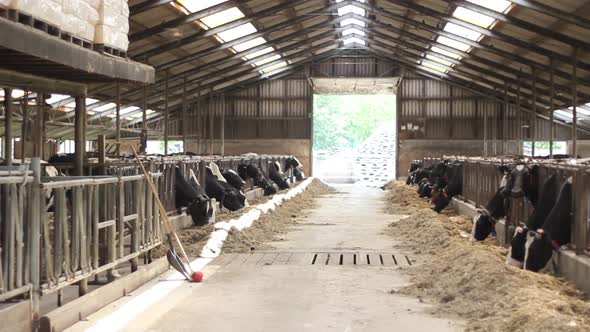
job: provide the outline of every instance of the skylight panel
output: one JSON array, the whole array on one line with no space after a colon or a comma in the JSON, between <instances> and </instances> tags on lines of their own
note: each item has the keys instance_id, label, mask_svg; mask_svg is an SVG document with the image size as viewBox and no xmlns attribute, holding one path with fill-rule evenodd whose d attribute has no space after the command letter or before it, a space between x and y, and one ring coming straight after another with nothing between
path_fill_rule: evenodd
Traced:
<instances>
[{"instance_id":1,"label":"skylight panel","mask_svg":"<svg viewBox=\"0 0 590 332\"><path fill-rule=\"evenodd\" d=\"M120 115L124 115L137 110L140 108L136 106L129 106L131 107L127 107L120 110Z\"/></svg>"},{"instance_id":2,"label":"skylight panel","mask_svg":"<svg viewBox=\"0 0 590 332\"><path fill-rule=\"evenodd\" d=\"M228 0L177 0L178 4L179 3L190 12L192 13L200 11L227 1Z\"/></svg>"},{"instance_id":3,"label":"skylight panel","mask_svg":"<svg viewBox=\"0 0 590 332\"><path fill-rule=\"evenodd\" d=\"M14 98L19 98L23 96L24 96L24 91L19 89L13 89L11 93L13 99ZM0 97L4 97L4 89L0 89ZM3 101L3 98L2 99Z\"/></svg>"},{"instance_id":4,"label":"skylight panel","mask_svg":"<svg viewBox=\"0 0 590 332\"><path fill-rule=\"evenodd\" d=\"M474 41L478 41L482 35L482 34L479 33L470 29L463 27L453 23L447 23L444 28L444 31L469 39Z\"/></svg>"},{"instance_id":5,"label":"skylight panel","mask_svg":"<svg viewBox=\"0 0 590 332\"><path fill-rule=\"evenodd\" d=\"M225 42L228 42L245 36L254 33L258 31L250 22L245 24L241 25L231 29L218 33L217 36Z\"/></svg>"},{"instance_id":6,"label":"skylight panel","mask_svg":"<svg viewBox=\"0 0 590 332\"><path fill-rule=\"evenodd\" d=\"M354 24L362 27L366 27L366 26L365 22L355 18L349 18L342 20L340 23L341 27L343 27Z\"/></svg>"},{"instance_id":7,"label":"skylight panel","mask_svg":"<svg viewBox=\"0 0 590 332\"><path fill-rule=\"evenodd\" d=\"M437 37L437 42L444 45L466 52L470 49L470 46L464 43L442 36Z\"/></svg>"},{"instance_id":8,"label":"skylight panel","mask_svg":"<svg viewBox=\"0 0 590 332\"><path fill-rule=\"evenodd\" d=\"M143 116L143 112L141 113L136 114L129 116L136 119L142 118ZM147 110L146 111L146 115L149 115L154 113L156 112L150 109L149 109Z\"/></svg>"},{"instance_id":9,"label":"skylight panel","mask_svg":"<svg viewBox=\"0 0 590 332\"><path fill-rule=\"evenodd\" d=\"M277 60L281 58L282 57L278 54L276 54L266 59L258 61L254 65L258 67Z\"/></svg>"},{"instance_id":10,"label":"skylight panel","mask_svg":"<svg viewBox=\"0 0 590 332\"><path fill-rule=\"evenodd\" d=\"M282 62L277 64L261 70L261 72L265 73L269 73L271 72L287 66L287 62L285 61Z\"/></svg>"},{"instance_id":11,"label":"skylight panel","mask_svg":"<svg viewBox=\"0 0 590 332\"><path fill-rule=\"evenodd\" d=\"M261 50L250 54L243 57L246 59L249 60L263 55L269 53L273 52L275 49L272 47L268 47L266 48Z\"/></svg>"},{"instance_id":12,"label":"skylight panel","mask_svg":"<svg viewBox=\"0 0 590 332\"><path fill-rule=\"evenodd\" d=\"M484 28L488 28L494 23L495 19L489 16L481 14L472 10L462 7L457 7L453 14L453 16L464 21Z\"/></svg>"},{"instance_id":13,"label":"skylight panel","mask_svg":"<svg viewBox=\"0 0 590 332\"><path fill-rule=\"evenodd\" d=\"M99 101L99 100L91 98L86 98L85 100L86 106L93 104ZM75 108L76 102L74 101L64 105L64 106L68 108Z\"/></svg>"},{"instance_id":14,"label":"skylight panel","mask_svg":"<svg viewBox=\"0 0 590 332\"><path fill-rule=\"evenodd\" d=\"M437 57L430 54L427 54L426 57L428 59L442 64L446 66L450 67L454 64L450 62Z\"/></svg>"},{"instance_id":15,"label":"skylight panel","mask_svg":"<svg viewBox=\"0 0 590 332\"><path fill-rule=\"evenodd\" d=\"M478 5L501 13L505 13L510 7L512 3L510 1L504 0L467 0L467 1Z\"/></svg>"},{"instance_id":16,"label":"skylight panel","mask_svg":"<svg viewBox=\"0 0 590 332\"><path fill-rule=\"evenodd\" d=\"M112 109L116 107L116 104L114 103L110 103L94 108L93 110L97 112L103 112Z\"/></svg>"},{"instance_id":17,"label":"skylight panel","mask_svg":"<svg viewBox=\"0 0 590 332\"><path fill-rule=\"evenodd\" d=\"M352 5L347 5L338 9L338 14L339 16L343 16L347 14L352 13L362 16L365 16L365 10L362 8Z\"/></svg>"},{"instance_id":18,"label":"skylight panel","mask_svg":"<svg viewBox=\"0 0 590 332\"><path fill-rule=\"evenodd\" d=\"M462 57L459 55L445 50L435 46L434 46L430 48L432 51L446 56L452 58L457 59L455 60L460 60Z\"/></svg>"},{"instance_id":19,"label":"skylight panel","mask_svg":"<svg viewBox=\"0 0 590 332\"><path fill-rule=\"evenodd\" d=\"M246 17L238 7L233 7L228 9L208 16L199 20L210 28L214 28L241 18Z\"/></svg>"},{"instance_id":20,"label":"skylight panel","mask_svg":"<svg viewBox=\"0 0 590 332\"><path fill-rule=\"evenodd\" d=\"M352 38L345 39L343 42L344 45L355 44L355 43L361 45L366 45L366 42L363 40L356 37L352 37Z\"/></svg>"},{"instance_id":21,"label":"skylight panel","mask_svg":"<svg viewBox=\"0 0 590 332\"><path fill-rule=\"evenodd\" d=\"M365 32L355 28L350 28L343 31L342 35L345 36L349 35L354 34L362 36L366 36Z\"/></svg>"},{"instance_id":22,"label":"skylight panel","mask_svg":"<svg viewBox=\"0 0 590 332\"><path fill-rule=\"evenodd\" d=\"M245 42L234 46L233 49L237 52L241 52L246 50L266 43L267 41L262 37L258 37Z\"/></svg>"},{"instance_id":23,"label":"skylight panel","mask_svg":"<svg viewBox=\"0 0 590 332\"><path fill-rule=\"evenodd\" d=\"M46 103L51 104L53 104L61 101L70 97L69 95L53 94L52 93L51 98L47 99L46 98Z\"/></svg>"},{"instance_id":24,"label":"skylight panel","mask_svg":"<svg viewBox=\"0 0 590 332\"><path fill-rule=\"evenodd\" d=\"M447 70L443 68L430 63L424 62L423 62L420 64L424 67L434 70L438 72L445 73L447 73Z\"/></svg>"},{"instance_id":25,"label":"skylight panel","mask_svg":"<svg viewBox=\"0 0 590 332\"><path fill-rule=\"evenodd\" d=\"M563 117L570 119L573 119L573 114L564 110L558 110L554 112L555 115Z\"/></svg>"}]
</instances>

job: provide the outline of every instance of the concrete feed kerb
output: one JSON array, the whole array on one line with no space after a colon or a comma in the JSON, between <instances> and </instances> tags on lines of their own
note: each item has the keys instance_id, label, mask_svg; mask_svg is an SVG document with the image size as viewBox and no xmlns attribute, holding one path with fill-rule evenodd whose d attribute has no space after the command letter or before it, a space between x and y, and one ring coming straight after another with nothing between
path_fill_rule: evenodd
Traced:
<instances>
[{"instance_id":1,"label":"concrete feed kerb","mask_svg":"<svg viewBox=\"0 0 590 332\"><path fill-rule=\"evenodd\" d=\"M273 211L285 201L287 201L304 192L314 179L310 177L294 188L283 194L277 194L272 199L265 203L259 205L247 213L238 218L226 221L215 223L213 232L212 232L208 241L203 248L200 255L201 258L214 258L220 255L223 244L230 232L235 231L241 232L243 229L251 227L254 222L259 219L261 215Z\"/></svg>"}]
</instances>

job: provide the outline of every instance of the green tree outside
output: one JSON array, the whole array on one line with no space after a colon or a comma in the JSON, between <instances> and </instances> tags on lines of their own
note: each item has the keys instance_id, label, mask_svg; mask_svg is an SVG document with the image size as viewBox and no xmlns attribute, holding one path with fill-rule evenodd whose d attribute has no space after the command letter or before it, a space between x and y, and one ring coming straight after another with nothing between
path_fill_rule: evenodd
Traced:
<instances>
[{"instance_id":1,"label":"green tree outside","mask_svg":"<svg viewBox=\"0 0 590 332\"><path fill-rule=\"evenodd\" d=\"M396 110L396 100L395 95L314 95L314 126L313 130L314 140L314 150L328 150L336 148L354 148L366 140L376 128L385 123L393 123Z\"/></svg>"}]
</instances>

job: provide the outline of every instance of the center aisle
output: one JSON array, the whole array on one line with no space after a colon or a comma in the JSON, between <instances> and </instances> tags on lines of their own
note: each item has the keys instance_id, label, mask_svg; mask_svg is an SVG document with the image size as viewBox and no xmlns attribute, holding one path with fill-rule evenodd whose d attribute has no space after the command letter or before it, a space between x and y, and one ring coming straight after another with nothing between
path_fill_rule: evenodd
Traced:
<instances>
[{"instance_id":1,"label":"center aisle","mask_svg":"<svg viewBox=\"0 0 590 332\"><path fill-rule=\"evenodd\" d=\"M383 205L381 190L352 185L337 186L339 192L318 198L318 206L280 241L271 243L275 251L260 253L223 255L211 263L205 270L206 280L201 284L182 287L134 319L116 328L120 330L135 331L362 331L457 331L462 328L455 322L430 316L427 312L428 306L415 299L391 293L407 284L408 280L399 270L411 268L412 258L395 251L394 242L383 231L394 217L381 212Z\"/></svg>"}]
</instances>

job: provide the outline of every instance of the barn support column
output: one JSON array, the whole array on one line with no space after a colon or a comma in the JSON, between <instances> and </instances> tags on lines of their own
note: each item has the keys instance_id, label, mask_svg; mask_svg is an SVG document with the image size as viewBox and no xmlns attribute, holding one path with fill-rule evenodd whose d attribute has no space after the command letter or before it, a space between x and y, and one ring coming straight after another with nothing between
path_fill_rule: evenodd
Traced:
<instances>
[{"instance_id":1,"label":"barn support column","mask_svg":"<svg viewBox=\"0 0 590 332\"><path fill-rule=\"evenodd\" d=\"M147 147L148 132L147 129L147 110L148 106L147 97L147 85L144 85L142 91L143 89L142 104L143 102L142 113L142 130L140 140L140 153L146 153Z\"/></svg>"},{"instance_id":2,"label":"barn support column","mask_svg":"<svg viewBox=\"0 0 590 332\"><path fill-rule=\"evenodd\" d=\"M498 112L500 111L500 107L498 105L498 108L494 110L493 115L492 137L493 141L493 155L496 156L498 155L497 148L497 138L498 118Z\"/></svg>"},{"instance_id":3,"label":"barn support column","mask_svg":"<svg viewBox=\"0 0 590 332\"><path fill-rule=\"evenodd\" d=\"M203 133L202 123L201 104L201 95L200 84L199 82L198 88L198 92L196 110L196 119L197 123L196 127L197 131L197 149L195 152L199 155L200 155L202 150L201 148L202 140L201 140Z\"/></svg>"},{"instance_id":4,"label":"barn support column","mask_svg":"<svg viewBox=\"0 0 590 332\"><path fill-rule=\"evenodd\" d=\"M170 72L166 71L165 78L165 104L164 131L164 156L168 156L168 134L169 126L168 128L169 122L169 99L169 73Z\"/></svg>"},{"instance_id":5,"label":"barn support column","mask_svg":"<svg viewBox=\"0 0 590 332\"><path fill-rule=\"evenodd\" d=\"M484 128L483 133L483 146L484 156L487 157L489 156L488 141L488 110L486 106L483 110L483 124ZM479 99L475 99L475 104L476 110L481 107L480 106Z\"/></svg>"},{"instance_id":6,"label":"barn support column","mask_svg":"<svg viewBox=\"0 0 590 332\"><path fill-rule=\"evenodd\" d=\"M121 108L120 89L120 82L117 82L116 85L116 152L117 156L120 156L121 146L120 148L121 142L121 125L120 112Z\"/></svg>"},{"instance_id":7,"label":"barn support column","mask_svg":"<svg viewBox=\"0 0 590 332\"><path fill-rule=\"evenodd\" d=\"M225 119L226 103L225 94L222 94L221 99L221 104L222 102L221 109L221 114L220 119L221 117L220 124L221 125L220 132L220 139L221 143L220 152L221 156L225 156Z\"/></svg>"},{"instance_id":8,"label":"barn support column","mask_svg":"<svg viewBox=\"0 0 590 332\"><path fill-rule=\"evenodd\" d=\"M573 115L572 132L572 154L575 159L578 155L577 142L577 106L578 100L577 95L578 91L577 84L577 78L578 56L578 50L577 47L574 51L573 59L572 82L572 88L573 92L572 101L572 111Z\"/></svg>"},{"instance_id":9,"label":"barn support column","mask_svg":"<svg viewBox=\"0 0 590 332\"><path fill-rule=\"evenodd\" d=\"M5 125L4 150L4 159L5 165L11 166L12 164L13 153L12 148L12 115L13 111L12 98L12 89L8 88L4 88L4 93L5 119L4 127Z\"/></svg>"},{"instance_id":10,"label":"barn support column","mask_svg":"<svg viewBox=\"0 0 590 332\"><path fill-rule=\"evenodd\" d=\"M533 102L533 106L531 116L532 117L531 124L531 146L532 156L535 157L536 133L536 128L537 106L537 73L536 68L532 67L532 76Z\"/></svg>"},{"instance_id":11,"label":"barn support column","mask_svg":"<svg viewBox=\"0 0 590 332\"><path fill-rule=\"evenodd\" d=\"M522 113L521 104L521 78L522 77L518 76L517 81L517 98L516 113L517 121L516 125L517 133L516 132L517 138L517 155L522 155L522 135L522 116L521 111Z\"/></svg>"},{"instance_id":12,"label":"barn support column","mask_svg":"<svg viewBox=\"0 0 590 332\"><path fill-rule=\"evenodd\" d=\"M187 150L187 143L188 117L187 113L188 111L186 105L187 89L186 76L183 80L182 113L182 132L183 146L183 150L186 154Z\"/></svg>"},{"instance_id":13,"label":"barn support column","mask_svg":"<svg viewBox=\"0 0 590 332\"><path fill-rule=\"evenodd\" d=\"M550 59L550 116L550 148L549 146L550 152L550 158L553 159L554 152L553 151L553 146L555 138L555 126L554 121L555 101L555 97L554 74L554 64L552 59Z\"/></svg>"},{"instance_id":14,"label":"barn support column","mask_svg":"<svg viewBox=\"0 0 590 332\"><path fill-rule=\"evenodd\" d=\"M23 117L22 115L21 138L21 159L23 165L26 158L26 138L28 134L27 135L28 115L28 100L29 96L28 89L24 88L24 93L22 105L22 109Z\"/></svg>"},{"instance_id":15,"label":"barn support column","mask_svg":"<svg viewBox=\"0 0 590 332\"><path fill-rule=\"evenodd\" d=\"M504 155L508 155L507 146L507 142L508 120L509 107L508 92L508 84L505 80L504 85L504 100L502 126L502 150Z\"/></svg>"},{"instance_id":16,"label":"barn support column","mask_svg":"<svg viewBox=\"0 0 590 332\"><path fill-rule=\"evenodd\" d=\"M86 111L85 108L85 96L80 96L75 98L75 173L78 177L83 175L83 166L85 155L85 146L86 138L84 135L84 123L86 119L85 116Z\"/></svg>"},{"instance_id":17,"label":"barn support column","mask_svg":"<svg viewBox=\"0 0 590 332\"><path fill-rule=\"evenodd\" d=\"M214 136L214 116L213 103L214 105L213 98L213 94L211 90L209 101L208 113L209 121L209 131L208 129L209 147L208 154L213 156L214 152L213 142Z\"/></svg>"}]
</instances>

